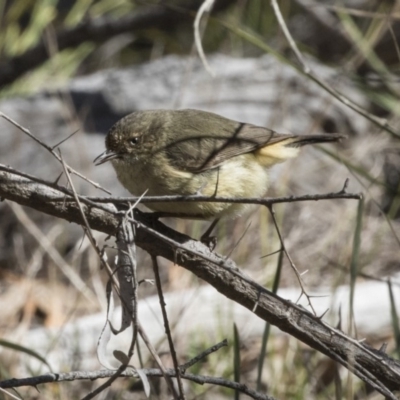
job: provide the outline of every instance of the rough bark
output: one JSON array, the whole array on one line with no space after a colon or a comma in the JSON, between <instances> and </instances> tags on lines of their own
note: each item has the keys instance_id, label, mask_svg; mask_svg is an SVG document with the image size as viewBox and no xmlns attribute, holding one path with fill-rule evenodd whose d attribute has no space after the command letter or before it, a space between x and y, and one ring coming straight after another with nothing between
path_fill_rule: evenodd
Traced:
<instances>
[{"instance_id":1,"label":"rough bark","mask_svg":"<svg viewBox=\"0 0 400 400\"><path fill-rule=\"evenodd\" d=\"M353 339L326 324L322 320L301 307L277 296L250 279L238 269L233 261L210 251L207 247L187 236L173 230L158 221L149 221L143 213L137 212L135 217L137 222L136 237L136 244L154 256L161 256L177 263L207 282L224 295L252 311L261 318L349 368L359 377L388 398L395 399L390 390L400 390L400 363L390 358L385 354ZM57 217L79 224L83 224L78 205L72 201L60 201L60 196L66 195L67 189L34 178L4 166L0 165L0 197L7 199ZM96 205L81 204L91 228L111 235L115 234L120 219L113 204L100 204Z\"/></svg>"}]
</instances>

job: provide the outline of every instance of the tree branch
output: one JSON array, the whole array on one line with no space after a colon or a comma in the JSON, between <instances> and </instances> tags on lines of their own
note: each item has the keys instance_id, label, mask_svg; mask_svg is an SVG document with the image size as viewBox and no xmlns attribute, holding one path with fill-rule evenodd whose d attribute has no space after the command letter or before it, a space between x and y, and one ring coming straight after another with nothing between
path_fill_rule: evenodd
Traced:
<instances>
[{"instance_id":1,"label":"tree branch","mask_svg":"<svg viewBox=\"0 0 400 400\"><path fill-rule=\"evenodd\" d=\"M70 381L83 380L92 380L108 378L112 377L115 371L109 370L89 371L75 371L67 373L51 373L31 378L17 379L11 379L0 382L0 388L9 388L25 386L36 386L39 384ZM275 400L274 397L261 393L251 389L245 384L230 381L224 378L201 375L197 375L189 373L180 375L185 379L202 385L209 384L221 386L239 391L256 400ZM160 369L152 368L150 369L143 369L142 371L148 377L162 377L163 373ZM139 377L135 371L130 370L122 372L120 377ZM176 371L171 368L164 372L171 378L176 377Z\"/></svg>"},{"instance_id":2,"label":"tree branch","mask_svg":"<svg viewBox=\"0 0 400 400\"><path fill-rule=\"evenodd\" d=\"M182 266L213 286L222 294L252 311L259 317L286 332L343 365L389 399L397 399L389 390L400 390L400 363L390 358L385 354L353 339L338 330L333 328L303 308L279 297L252 280L237 268L234 262L210 251L207 247L187 236L173 230L158 221L152 221L150 230L146 216L135 209L136 244L154 256L161 256ZM65 202L58 200L68 192L66 188L33 178L7 167L0 165L0 197L7 199L57 217L82 225L83 221L78 205L73 202ZM119 221L123 217L112 203L103 204L92 202L91 206L82 202L81 207L91 228L112 235L116 234ZM179 243L179 250L171 244Z\"/></svg>"}]
</instances>

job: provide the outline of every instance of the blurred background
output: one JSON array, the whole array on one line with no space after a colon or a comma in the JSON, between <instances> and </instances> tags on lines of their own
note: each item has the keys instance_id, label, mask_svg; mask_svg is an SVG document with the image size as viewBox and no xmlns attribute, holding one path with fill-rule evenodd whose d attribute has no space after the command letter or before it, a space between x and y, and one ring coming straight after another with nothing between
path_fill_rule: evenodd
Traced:
<instances>
[{"instance_id":1,"label":"blurred background","mask_svg":"<svg viewBox=\"0 0 400 400\"><path fill-rule=\"evenodd\" d=\"M342 309L342 329L376 347L387 341L389 355L399 358L400 342L397 311L400 307L400 187L399 74L400 2L393 0L295 0L278 2L284 19L310 71L300 64L284 35L269 0L215 0L212 12L204 14L199 27L209 70L201 62L194 41L194 21L202 0L0 0L0 110L52 147L76 131L75 135L60 146L65 162L116 195L127 196L109 163L95 168L92 160L104 150L104 138L109 128L119 119L134 110L192 108L215 112L235 120L261 125L282 132L301 134L338 132L349 136L339 144L305 148L298 158L272 169L269 197L339 192L349 177L348 191L364 193L363 207L355 199L281 204L274 207L285 244L300 272L309 271L303 278L309 293L324 297L312 298L314 307L322 313L329 308L324 320L336 326ZM4 315L0 322L0 379L47 373L50 367L25 350L32 349L47 361L55 372L102 368L95 357L96 345L105 317L105 283L108 279L81 228L6 201L0 203L0 304ZM321 354L274 329L271 333L259 379L257 369L265 325L248 311L233 304L178 265L160 259L162 278L179 358L183 362L227 336L230 345L190 372L233 379L233 322L238 326L241 361L241 382L256 388L257 378L263 391L280 399L380 398ZM255 280L270 289L277 272L280 243L267 209L258 207L250 214L232 221L222 221L216 228L218 243L215 251L230 257ZM5 119L0 119L0 163L53 182L62 173L62 166L40 146ZM140 290L140 319L166 364L171 366L154 286L143 284ZM77 399L99 384L95 382L72 382L40 387L41 395L33 387L19 390L25 398ZM108 399L145 399L139 383L122 378L103 395ZM301 290L287 260L283 258L279 287L281 296L296 301ZM229 399L234 394L226 389L187 384L188 398ZM198 239L209 222L166 219L167 225ZM139 278L153 278L149 256L138 249ZM99 196L105 194L77 177L73 181L79 193ZM165 387L156 380L152 384L152 399L167 399ZM108 243L111 263L115 255L112 241L97 233L98 243ZM154 364L143 348L143 362L147 368ZM353 297L354 322L347 324L351 301ZM123 348L124 339L117 339L115 346ZM392 297L386 281L392 280ZM23 347L11 348L10 342Z\"/></svg>"}]
</instances>

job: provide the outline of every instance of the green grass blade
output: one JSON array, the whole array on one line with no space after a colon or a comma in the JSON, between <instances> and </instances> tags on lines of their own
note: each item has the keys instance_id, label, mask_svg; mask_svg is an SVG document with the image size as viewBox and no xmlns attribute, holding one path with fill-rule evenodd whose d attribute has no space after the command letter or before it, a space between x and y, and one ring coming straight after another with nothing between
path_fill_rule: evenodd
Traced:
<instances>
[{"instance_id":1,"label":"green grass blade","mask_svg":"<svg viewBox=\"0 0 400 400\"><path fill-rule=\"evenodd\" d=\"M351 39L358 53L364 57L374 69L377 72L384 76L389 75L389 71L385 64L380 59L374 51L374 47L376 43L377 37L382 29L381 24L386 22L379 19L379 23L377 25L376 21L371 21L370 27L367 34L361 31L351 16L345 12L339 12L338 15L346 32Z\"/></svg>"},{"instance_id":2,"label":"green grass blade","mask_svg":"<svg viewBox=\"0 0 400 400\"><path fill-rule=\"evenodd\" d=\"M237 326L234 322L234 341L233 345L234 353L234 381L239 383L240 381L240 372L241 368L240 361L240 340L239 333L237 327ZM240 392L237 390L235 390L235 400L239 400Z\"/></svg>"},{"instance_id":3,"label":"green grass blade","mask_svg":"<svg viewBox=\"0 0 400 400\"><path fill-rule=\"evenodd\" d=\"M367 119L383 130L395 137L400 137L400 133L393 127L388 124L386 120L379 117L371 113L348 98L333 87L321 80L311 71L307 71L297 64L292 62L286 57L265 43L263 39L260 36L246 28L235 26L226 21L219 20L220 23L233 33L262 50L274 56L278 61L291 67L315 83L324 90L342 103Z\"/></svg>"},{"instance_id":4,"label":"green grass blade","mask_svg":"<svg viewBox=\"0 0 400 400\"><path fill-rule=\"evenodd\" d=\"M48 367L51 372L53 370L52 369L50 365L44 357L43 357L33 350L9 341L2 339L0 339L0 346L1 346L18 351L22 353L25 353L37 359L47 366Z\"/></svg>"}]
</instances>

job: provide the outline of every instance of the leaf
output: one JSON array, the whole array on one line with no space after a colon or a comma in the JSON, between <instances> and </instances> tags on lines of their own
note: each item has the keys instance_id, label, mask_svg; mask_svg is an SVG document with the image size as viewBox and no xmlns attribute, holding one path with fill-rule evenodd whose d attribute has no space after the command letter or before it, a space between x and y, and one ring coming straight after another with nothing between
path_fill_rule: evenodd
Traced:
<instances>
[{"instance_id":1,"label":"leaf","mask_svg":"<svg viewBox=\"0 0 400 400\"><path fill-rule=\"evenodd\" d=\"M147 375L141 369L137 369L134 371L136 371L141 380L143 384L144 391L146 395L147 398L149 398L150 394L150 384Z\"/></svg>"},{"instance_id":2,"label":"leaf","mask_svg":"<svg viewBox=\"0 0 400 400\"><path fill-rule=\"evenodd\" d=\"M12 349L20 352L25 353L37 359L46 365L52 373L52 369L46 359L41 356L36 352L35 351L25 347L9 341L2 339L0 339L0 345L4 347Z\"/></svg>"}]
</instances>

